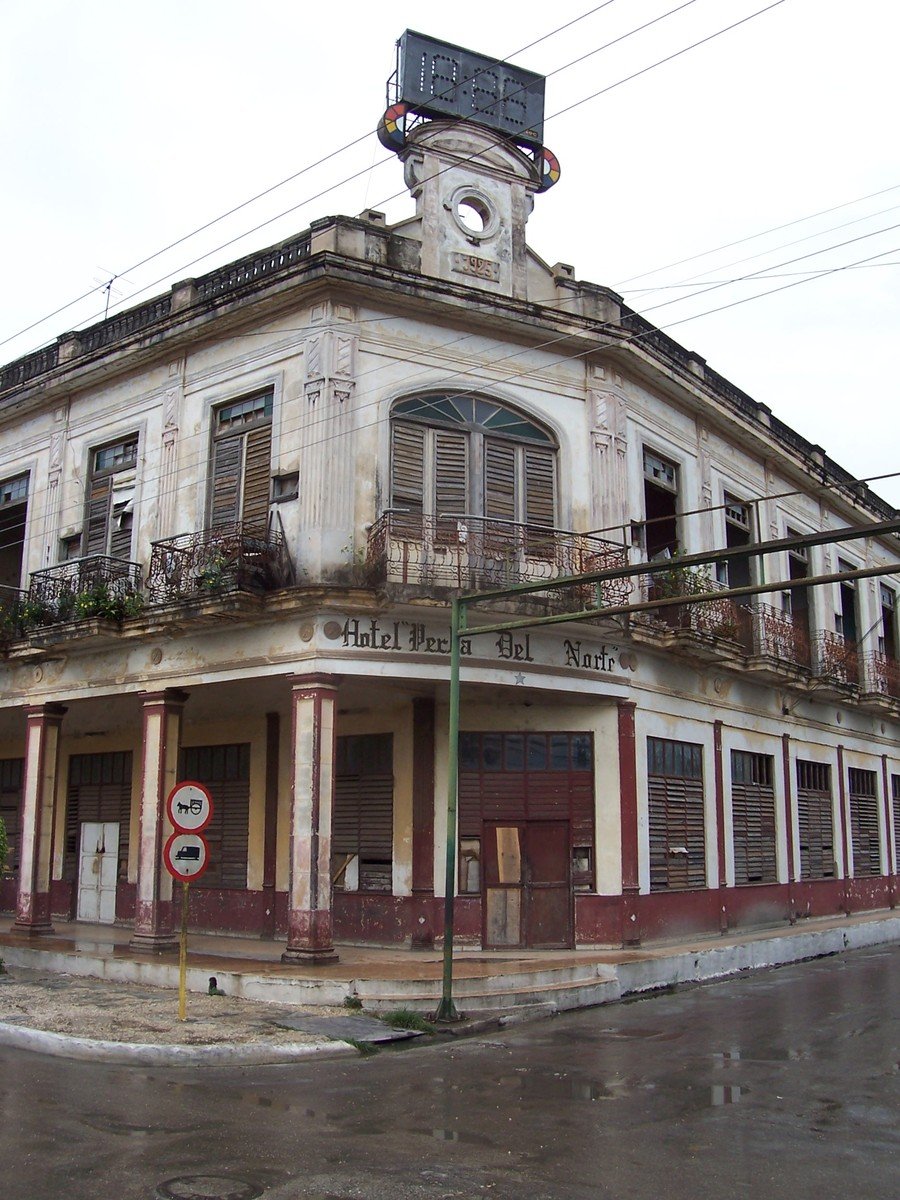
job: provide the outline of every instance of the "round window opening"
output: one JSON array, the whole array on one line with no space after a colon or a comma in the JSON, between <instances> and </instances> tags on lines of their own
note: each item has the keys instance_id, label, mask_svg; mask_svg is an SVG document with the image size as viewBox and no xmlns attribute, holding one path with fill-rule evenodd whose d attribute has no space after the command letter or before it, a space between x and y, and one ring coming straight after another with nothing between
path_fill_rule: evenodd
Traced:
<instances>
[{"instance_id":1,"label":"round window opening","mask_svg":"<svg viewBox=\"0 0 900 1200\"><path fill-rule=\"evenodd\" d=\"M482 239L489 237L495 232L498 224L495 210L485 197L471 192L466 192L454 198L453 212L457 222L465 234L471 238Z\"/></svg>"}]
</instances>

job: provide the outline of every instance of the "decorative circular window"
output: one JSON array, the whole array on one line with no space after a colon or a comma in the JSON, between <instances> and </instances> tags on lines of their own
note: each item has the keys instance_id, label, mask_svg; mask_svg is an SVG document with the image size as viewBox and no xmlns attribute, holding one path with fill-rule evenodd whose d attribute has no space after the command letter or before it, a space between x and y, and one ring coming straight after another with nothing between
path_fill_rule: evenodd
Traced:
<instances>
[{"instance_id":1,"label":"decorative circular window","mask_svg":"<svg viewBox=\"0 0 900 1200\"><path fill-rule=\"evenodd\" d=\"M485 194L470 187L464 187L456 190L451 197L450 206L454 219L466 237L472 240L482 241L494 236L499 227L499 218L493 204Z\"/></svg>"}]
</instances>

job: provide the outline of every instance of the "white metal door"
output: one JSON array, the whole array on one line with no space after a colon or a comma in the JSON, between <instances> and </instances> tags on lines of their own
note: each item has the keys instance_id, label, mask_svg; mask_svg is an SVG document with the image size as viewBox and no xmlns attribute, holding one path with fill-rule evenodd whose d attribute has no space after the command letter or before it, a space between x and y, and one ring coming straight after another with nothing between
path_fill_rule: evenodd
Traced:
<instances>
[{"instance_id":1,"label":"white metal door","mask_svg":"<svg viewBox=\"0 0 900 1200\"><path fill-rule=\"evenodd\" d=\"M83 822L81 826L78 885L77 920L101 923L113 923L115 918L119 839L119 824L115 822Z\"/></svg>"}]
</instances>

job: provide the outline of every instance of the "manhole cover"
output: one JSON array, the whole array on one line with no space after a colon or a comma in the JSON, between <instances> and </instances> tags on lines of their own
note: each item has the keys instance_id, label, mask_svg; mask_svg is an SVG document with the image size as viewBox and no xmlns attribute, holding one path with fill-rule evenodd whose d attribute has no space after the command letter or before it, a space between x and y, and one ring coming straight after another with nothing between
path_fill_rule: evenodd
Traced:
<instances>
[{"instance_id":1,"label":"manhole cover","mask_svg":"<svg viewBox=\"0 0 900 1200\"><path fill-rule=\"evenodd\" d=\"M188 1175L174 1178L157 1185L156 1195L163 1200L254 1200L262 1194L263 1188L248 1181L212 1175Z\"/></svg>"}]
</instances>

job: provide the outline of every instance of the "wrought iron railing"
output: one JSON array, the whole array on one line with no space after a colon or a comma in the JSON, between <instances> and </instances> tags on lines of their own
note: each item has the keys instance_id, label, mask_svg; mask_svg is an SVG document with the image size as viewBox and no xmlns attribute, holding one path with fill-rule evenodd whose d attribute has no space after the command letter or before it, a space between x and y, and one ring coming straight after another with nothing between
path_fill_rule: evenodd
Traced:
<instances>
[{"instance_id":1,"label":"wrought iron railing","mask_svg":"<svg viewBox=\"0 0 900 1200\"><path fill-rule=\"evenodd\" d=\"M835 632L823 631L816 636L814 644L814 672L817 677L831 682L845 684L859 684L859 659L857 643L849 640Z\"/></svg>"},{"instance_id":2,"label":"wrought iron railing","mask_svg":"<svg viewBox=\"0 0 900 1200\"><path fill-rule=\"evenodd\" d=\"M767 604L758 602L747 607L750 619L752 635L752 652L758 656L787 664L792 667L809 667L811 663L811 651L809 634L802 621L790 613Z\"/></svg>"},{"instance_id":3,"label":"wrought iron railing","mask_svg":"<svg viewBox=\"0 0 900 1200\"><path fill-rule=\"evenodd\" d=\"M628 565L625 547L591 535L559 530L548 527L480 517L431 516L389 509L371 527L367 548L366 573L369 581L413 585L438 586L471 591L507 588L523 583L557 580L561 577L582 574ZM577 589L548 589L540 595L550 594L572 606L592 605L596 598L596 585L585 585ZM623 602L632 589L629 579L618 579L601 583L601 603L606 606Z\"/></svg>"},{"instance_id":4,"label":"wrought iron railing","mask_svg":"<svg viewBox=\"0 0 900 1200\"><path fill-rule=\"evenodd\" d=\"M727 585L711 578L705 571L674 566L670 570L643 577L641 589L642 597L648 600L670 600L671 602L641 614L639 619L643 622L663 623L672 628L689 631L702 636L736 642L749 652L752 636L750 612L746 607L727 597L683 603L689 597L725 590Z\"/></svg>"},{"instance_id":5,"label":"wrought iron railing","mask_svg":"<svg viewBox=\"0 0 900 1200\"><path fill-rule=\"evenodd\" d=\"M863 661L863 672L867 691L900 700L900 664L897 660L882 653L876 652L865 657Z\"/></svg>"},{"instance_id":6,"label":"wrought iron railing","mask_svg":"<svg viewBox=\"0 0 900 1200\"><path fill-rule=\"evenodd\" d=\"M16 588L0 585L0 645L21 635L22 631L21 622L22 607L27 598L27 593Z\"/></svg>"},{"instance_id":7,"label":"wrought iron railing","mask_svg":"<svg viewBox=\"0 0 900 1200\"><path fill-rule=\"evenodd\" d=\"M283 535L261 526L253 526L242 522L214 526L197 532L160 540L153 543L146 587L148 601L153 604L165 604L191 599L210 598L223 593L245 590L262 592L285 586L290 582L290 564Z\"/></svg>"},{"instance_id":8,"label":"wrought iron railing","mask_svg":"<svg viewBox=\"0 0 900 1200\"><path fill-rule=\"evenodd\" d=\"M138 614L142 605L140 565L118 558L102 555L91 555L32 572L29 590L20 610L21 623L26 630L63 622L83 620L95 617L116 620Z\"/></svg>"}]
</instances>

